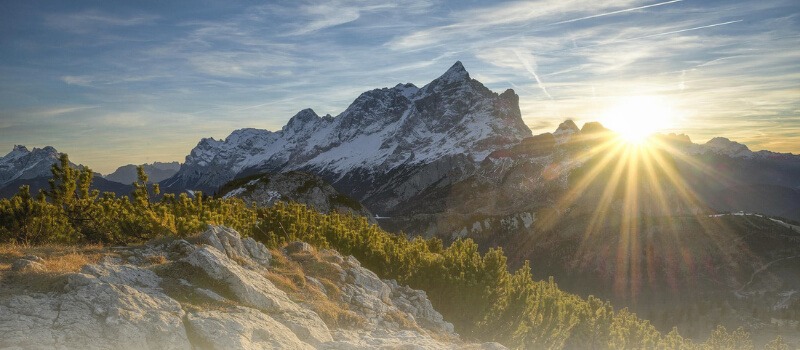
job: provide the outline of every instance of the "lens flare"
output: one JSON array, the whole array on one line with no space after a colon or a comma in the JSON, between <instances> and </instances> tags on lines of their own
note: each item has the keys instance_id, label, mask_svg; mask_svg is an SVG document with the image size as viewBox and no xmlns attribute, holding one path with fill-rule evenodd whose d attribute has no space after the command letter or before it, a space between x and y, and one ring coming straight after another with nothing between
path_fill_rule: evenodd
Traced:
<instances>
[{"instance_id":1,"label":"lens flare","mask_svg":"<svg viewBox=\"0 0 800 350\"><path fill-rule=\"evenodd\" d=\"M625 141L632 144L642 144L654 133L671 127L674 117L674 113L671 107L663 98L651 96L632 96L623 98L619 100L601 116L601 123L608 128L618 133L619 137Z\"/></svg>"},{"instance_id":2,"label":"lens flare","mask_svg":"<svg viewBox=\"0 0 800 350\"><path fill-rule=\"evenodd\" d=\"M706 209L691 183L683 176L685 171L691 171L727 182L726 176L686 155L664 137L651 137L645 142L632 142L658 128L648 125L629 129L617 128L618 132L625 130L626 134L620 137L597 138L592 146L576 154L577 171L571 180L568 189L556 200L554 207L556 213L573 213L564 217L543 218L538 223L540 229L547 230L558 225L561 220L582 220L585 224L585 230L576 252L575 263L581 266L596 266L597 271L609 279L615 296L631 298L634 302L643 289L664 287L676 290L687 286L682 284L714 273L713 263L703 262L709 258L708 252L697 251L697 239L709 242L724 261L732 263L731 251L725 248L725 242L731 240L727 232L732 232L722 220L716 221L705 216ZM696 222L704 233L703 237L686 237L684 222ZM637 106L656 105L636 102Z\"/></svg>"}]
</instances>

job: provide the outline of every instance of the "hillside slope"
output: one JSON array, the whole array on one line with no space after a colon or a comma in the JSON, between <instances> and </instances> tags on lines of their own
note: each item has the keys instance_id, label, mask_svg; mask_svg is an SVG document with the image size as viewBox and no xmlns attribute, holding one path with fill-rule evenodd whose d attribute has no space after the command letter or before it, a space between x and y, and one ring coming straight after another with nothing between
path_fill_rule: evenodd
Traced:
<instances>
[{"instance_id":1,"label":"hillside slope","mask_svg":"<svg viewBox=\"0 0 800 350\"><path fill-rule=\"evenodd\" d=\"M319 177L311 174L297 171L291 171L286 173L272 174L259 174L234 180L222 186L217 195L224 198L237 197L249 204L264 207L270 207L278 201L290 201L303 204L316 211L323 213L329 213L336 212L342 214L348 213L368 218L371 223L375 223L373 215L358 201L337 191L329 184Z\"/></svg>"},{"instance_id":2,"label":"hillside slope","mask_svg":"<svg viewBox=\"0 0 800 350\"><path fill-rule=\"evenodd\" d=\"M0 295L0 328L3 332L0 347L55 348L190 349L194 348L281 349L343 349L384 347L399 348L443 349L447 348L502 349L498 343L469 344L459 341L453 329L431 305L424 293L381 279L361 266L353 257L343 257L334 251L317 251L307 244L296 242L286 247L283 252L270 251L250 238L241 239L237 232L221 227L212 227L198 237L153 242L139 247L112 249L97 263L84 266L79 273L55 275L46 271L46 262L38 257L27 256L14 261L11 272L4 272Z\"/></svg>"}]
</instances>

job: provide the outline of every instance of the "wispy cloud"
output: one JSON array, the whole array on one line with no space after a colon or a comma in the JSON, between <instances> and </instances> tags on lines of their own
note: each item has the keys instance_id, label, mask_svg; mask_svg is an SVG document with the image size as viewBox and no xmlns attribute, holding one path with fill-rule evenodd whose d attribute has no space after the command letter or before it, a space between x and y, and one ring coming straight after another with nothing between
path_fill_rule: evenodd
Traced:
<instances>
[{"instance_id":1,"label":"wispy cloud","mask_svg":"<svg viewBox=\"0 0 800 350\"><path fill-rule=\"evenodd\" d=\"M535 63L535 59L532 53L522 53L518 50L513 50L515 55L525 68L533 77L537 83L539 87L548 98L553 99L553 98L548 92L544 84L535 71L534 67Z\"/></svg>"},{"instance_id":2,"label":"wispy cloud","mask_svg":"<svg viewBox=\"0 0 800 350\"><path fill-rule=\"evenodd\" d=\"M75 13L53 14L46 16L45 19L47 25L60 30L66 30L78 33L89 33L94 30L104 27L128 27L145 25L154 23L160 17L154 15L144 14L125 16L117 16L94 9Z\"/></svg>"},{"instance_id":3,"label":"wispy cloud","mask_svg":"<svg viewBox=\"0 0 800 350\"><path fill-rule=\"evenodd\" d=\"M339 114L364 90L409 82L422 85L437 77L455 61L460 59L474 77L497 92L512 86L519 95L523 118L535 132L551 131L564 119L587 122L625 95L657 95L667 99L680 114L680 130L700 141L722 134L757 147L799 152L800 95L800 6L794 0L732 1L640 0L555 0L487 2L408 0L381 3L366 0L296 1L253 4L215 3L175 12L184 5L171 3L155 6L115 3L90 4L71 2L42 9L10 3L0 15L0 20L16 29L0 41L0 121L0 150L21 143L56 146L100 169L113 170L114 162L152 161L142 156L142 138L158 160L182 159L201 136L224 137L237 127L279 128L300 109L311 107L319 113Z\"/></svg>"},{"instance_id":4,"label":"wispy cloud","mask_svg":"<svg viewBox=\"0 0 800 350\"><path fill-rule=\"evenodd\" d=\"M86 76L77 76L68 75L60 77L62 78L60 79L67 84L70 85L86 86L90 86L93 81L92 77Z\"/></svg>"},{"instance_id":5,"label":"wispy cloud","mask_svg":"<svg viewBox=\"0 0 800 350\"><path fill-rule=\"evenodd\" d=\"M546 0L534 3L526 2L507 3L479 9L472 9L456 13L452 17L452 23L420 30L397 38L389 42L389 46L396 50L404 50L437 45L443 43L481 36L483 29L490 28L493 34L513 33L516 35L534 25L547 25L547 23L558 23L557 19L573 15L590 13L595 14L617 8L629 6L636 3L636 0L615 0L591 2L572 0Z\"/></svg>"},{"instance_id":6,"label":"wispy cloud","mask_svg":"<svg viewBox=\"0 0 800 350\"><path fill-rule=\"evenodd\" d=\"M39 115L47 117L52 117L72 113L89 109L99 108L100 106L93 105L95 106L71 106L48 108L39 110L34 112L33 114Z\"/></svg>"}]
</instances>

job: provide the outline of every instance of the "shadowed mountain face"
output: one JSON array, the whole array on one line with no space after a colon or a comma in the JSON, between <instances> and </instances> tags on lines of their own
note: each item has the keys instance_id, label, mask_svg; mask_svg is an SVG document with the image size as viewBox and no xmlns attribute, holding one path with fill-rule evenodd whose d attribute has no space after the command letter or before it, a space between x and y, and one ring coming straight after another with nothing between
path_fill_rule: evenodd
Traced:
<instances>
[{"instance_id":1,"label":"shadowed mountain face","mask_svg":"<svg viewBox=\"0 0 800 350\"><path fill-rule=\"evenodd\" d=\"M260 174L237 179L222 186L219 191L219 195L225 198L236 197L249 204L253 204L263 207L270 207L278 201L301 203L321 213L329 213L350 214L366 217L370 222L375 223L371 213L359 202L337 191L331 186L318 176L298 171L291 171L286 173L274 174Z\"/></svg>"},{"instance_id":2,"label":"shadowed mountain face","mask_svg":"<svg viewBox=\"0 0 800 350\"><path fill-rule=\"evenodd\" d=\"M151 164L142 164L146 174L147 174L150 182L157 183L174 175L180 169L180 163L176 162L165 163L159 162L155 162ZM130 164L117 168L113 173L103 176L107 180L124 184L129 185L137 181L138 177L137 170L137 165Z\"/></svg>"}]
</instances>

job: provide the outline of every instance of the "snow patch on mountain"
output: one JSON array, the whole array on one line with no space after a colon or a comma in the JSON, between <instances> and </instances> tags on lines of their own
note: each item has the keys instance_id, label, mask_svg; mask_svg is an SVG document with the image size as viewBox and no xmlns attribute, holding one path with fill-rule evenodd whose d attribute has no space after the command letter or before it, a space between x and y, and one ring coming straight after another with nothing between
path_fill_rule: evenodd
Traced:
<instances>
[{"instance_id":1,"label":"snow patch on mountain","mask_svg":"<svg viewBox=\"0 0 800 350\"><path fill-rule=\"evenodd\" d=\"M300 111L280 130L275 132L256 129L236 130L224 140L204 139L192 150L178 174L163 182L164 187L181 190L186 189L216 190L222 184L242 174L303 170L319 174L335 185L337 181L353 181L354 173L371 178L394 171L400 167L411 168L430 164L448 156L465 155L473 162L480 162L491 152L515 143L532 134L521 118L517 96L512 89L498 95L471 77L460 62L456 62L446 73L420 89L412 84L399 84L392 88L376 89L362 93L345 111L335 117L328 115L320 117L311 108Z\"/></svg>"},{"instance_id":2,"label":"snow patch on mountain","mask_svg":"<svg viewBox=\"0 0 800 350\"><path fill-rule=\"evenodd\" d=\"M0 188L11 182L18 179L31 179L39 177L49 177L51 174L51 168L53 164L58 162L60 153L55 148L48 146L41 148L33 148L32 151L21 145L15 145L11 152L0 159Z\"/></svg>"},{"instance_id":3,"label":"snow patch on mountain","mask_svg":"<svg viewBox=\"0 0 800 350\"><path fill-rule=\"evenodd\" d=\"M704 146L707 150L719 154L740 158L752 158L754 154L746 145L735 142L723 137L716 137L706 142Z\"/></svg>"}]
</instances>

